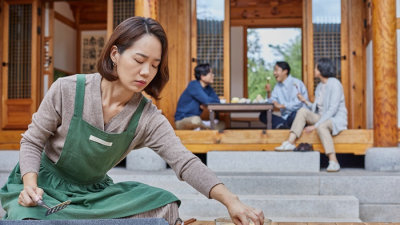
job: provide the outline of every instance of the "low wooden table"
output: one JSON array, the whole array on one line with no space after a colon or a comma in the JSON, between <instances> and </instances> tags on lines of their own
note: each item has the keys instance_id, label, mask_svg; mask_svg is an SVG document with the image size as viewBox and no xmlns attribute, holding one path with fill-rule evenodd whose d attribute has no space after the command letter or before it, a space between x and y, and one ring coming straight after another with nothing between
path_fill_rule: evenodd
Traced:
<instances>
[{"instance_id":1,"label":"low wooden table","mask_svg":"<svg viewBox=\"0 0 400 225\"><path fill-rule=\"evenodd\" d=\"M266 111L266 122L267 120L266 128L268 129L272 129L272 112L274 107L272 103L252 103L248 104L244 103L228 103L224 104L216 103L211 103L207 105L207 107L210 113L210 128L213 129L215 128L215 124L214 122L215 116L215 112L226 112L230 113L235 112L261 112Z\"/></svg>"}]
</instances>

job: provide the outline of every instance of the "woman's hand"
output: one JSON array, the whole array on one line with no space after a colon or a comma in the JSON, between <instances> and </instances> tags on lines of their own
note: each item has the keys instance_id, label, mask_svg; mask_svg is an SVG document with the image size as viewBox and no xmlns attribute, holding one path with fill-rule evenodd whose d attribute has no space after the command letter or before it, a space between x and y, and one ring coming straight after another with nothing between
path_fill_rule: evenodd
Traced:
<instances>
[{"instance_id":1,"label":"woman's hand","mask_svg":"<svg viewBox=\"0 0 400 225\"><path fill-rule=\"evenodd\" d=\"M237 198L235 200L230 203L227 207L228 211L233 222L237 225L247 225L249 224L249 220L253 221L255 225L262 225L264 222L264 215L262 211L248 206L244 204Z\"/></svg>"},{"instance_id":2,"label":"woman's hand","mask_svg":"<svg viewBox=\"0 0 400 225\"><path fill-rule=\"evenodd\" d=\"M23 177L24 188L20 193L19 197L18 202L21 206L29 207L37 205L37 201L42 198L44 192L42 188L37 187L37 180L38 176L37 174L33 172L28 172L30 173L26 173Z\"/></svg>"},{"instance_id":3,"label":"woman's hand","mask_svg":"<svg viewBox=\"0 0 400 225\"><path fill-rule=\"evenodd\" d=\"M317 128L313 125L309 126L308 126L304 128L304 130L306 133L310 133L316 129Z\"/></svg>"},{"instance_id":4,"label":"woman's hand","mask_svg":"<svg viewBox=\"0 0 400 225\"><path fill-rule=\"evenodd\" d=\"M306 99L303 97L305 96L303 96L299 93L298 92L297 96L299 100L305 103L306 103Z\"/></svg>"},{"instance_id":5,"label":"woman's hand","mask_svg":"<svg viewBox=\"0 0 400 225\"><path fill-rule=\"evenodd\" d=\"M218 184L210 190L210 197L220 202L226 206L233 222L237 225L249 225L249 219L253 221L255 225L262 225L264 222L264 215L262 211L248 206L242 203L237 196L232 193L222 184Z\"/></svg>"},{"instance_id":6,"label":"woman's hand","mask_svg":"<svg viewBox=\"0 0 400 225\"><path fill-rule=\"evenodd\" d=\"M40 199L41 201L44 192L42 188L30 186L25 186L23 190L20 193L19 197L18 202L21 206L28 207L36 206L37 204L36 202Z\"/></svg>"}]
</instances>

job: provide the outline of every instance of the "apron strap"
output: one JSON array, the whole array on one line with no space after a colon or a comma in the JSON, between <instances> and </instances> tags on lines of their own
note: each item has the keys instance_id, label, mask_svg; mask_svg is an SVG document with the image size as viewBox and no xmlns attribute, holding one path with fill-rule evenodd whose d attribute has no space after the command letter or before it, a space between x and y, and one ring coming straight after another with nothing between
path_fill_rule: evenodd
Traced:
<instances>
[{"instance_id":1,"label":"apron strap","mask_svg":"<svg viewBox=\"0 0 400 225\"><path fill-rule=\"evenodd\" d=\"M74 115L78 117L82 117L84 101L85 91L85 75L83 74L77 74L76 91L75 102Z\"/></svg>"},{"instance_id":2,"label":"apron strap","mask_svg":"<svg viewBox=\"0 0 400 225\"><path fill-rule=\"evenodd\" d=\"M140 102L140 103L132 117L132 118L128 126L127 131L133 132L135 134L138 124L144 108L147 102L148 101L146 97L143 96Z\"/></svg>"}]
</instances>

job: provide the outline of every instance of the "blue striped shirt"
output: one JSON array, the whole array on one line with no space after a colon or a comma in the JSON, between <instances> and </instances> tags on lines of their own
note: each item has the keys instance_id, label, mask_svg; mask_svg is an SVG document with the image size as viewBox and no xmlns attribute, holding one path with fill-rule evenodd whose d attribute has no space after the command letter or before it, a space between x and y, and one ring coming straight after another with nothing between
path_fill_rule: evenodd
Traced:
<instances>
[{"instance_id":1,"label":"blue striped shirt","mask_svg":"<svg viewBox=\"0 0 400 225\"><path fill-rule=\"evenodd\" d=\"M308 108L307 105L300 101L297 96L298 92L300 92L308 102L308 93L304 83L300 80L289 75L286 80L282 83L278 82L275 86L272 92L271 96L268 100L269 103L276 101L280 104L284 104L285 108L280 109L282 118L286 120L289 115L293 112L298 110L302 107ZM297 85L297 90L296 88Z\"/></svg>"}]
</instances>

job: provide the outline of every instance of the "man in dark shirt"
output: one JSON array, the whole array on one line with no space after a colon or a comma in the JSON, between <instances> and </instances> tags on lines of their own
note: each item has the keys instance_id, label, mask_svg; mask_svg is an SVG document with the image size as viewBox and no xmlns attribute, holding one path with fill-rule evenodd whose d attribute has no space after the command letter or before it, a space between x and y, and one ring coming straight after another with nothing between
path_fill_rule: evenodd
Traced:
<instances>
[{"instance_id":1,"label":"man in dark shirt","mask_svg":"<svg viewBox=\"0 0 400 225\"><path fill-rule=\"evenodd\" d=\"M203 111L209 103L218 103L220 102L219 98L213 89L209 84L212 84L214 79L214 75L211 68L209 64L199 64L194 68L195 76L196 80L191 81L180 97L175 115L175 119L176 129L181 130L205 129L209 129L209 126L205 125L201 119L200 116ZM219 122L215 125L217 130L224 129L224 125L223 122Z\"/></svg>"}]
</instances>

